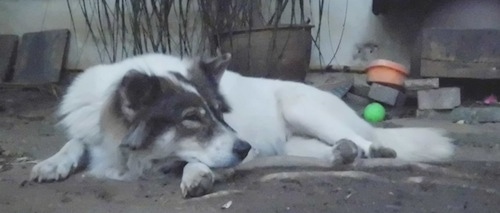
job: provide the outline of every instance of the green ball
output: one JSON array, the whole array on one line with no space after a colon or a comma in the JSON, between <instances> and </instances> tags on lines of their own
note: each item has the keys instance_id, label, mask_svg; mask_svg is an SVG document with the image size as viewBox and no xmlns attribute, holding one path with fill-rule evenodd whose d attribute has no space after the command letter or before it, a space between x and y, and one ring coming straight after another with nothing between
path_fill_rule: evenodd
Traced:
<instances>
[{"instance_id":1,"label":"green ball","mask_svg":"<svg viewBox=\"0 0 500 213\"><path fill-rule=\"evenodd\" d=\"M379 122L384 120L386 111L385 110L385 109L381 104L377 103L373 103L369 104L365 107L363 115L365 120L369 122L374 123Z\"/></svg>"}]
</instances>

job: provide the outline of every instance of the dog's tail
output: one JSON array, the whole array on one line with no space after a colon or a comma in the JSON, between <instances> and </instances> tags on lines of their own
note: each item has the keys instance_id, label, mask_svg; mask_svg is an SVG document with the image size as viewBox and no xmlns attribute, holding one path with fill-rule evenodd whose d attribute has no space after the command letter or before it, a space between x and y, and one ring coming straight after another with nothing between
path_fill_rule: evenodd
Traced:
<instances>
[{"instance_id":1,"label":"dog's tail","mask_svg":"<svg viewBox=\"0 0 500 213\"><path fill-rule=\"evenodd\" d=\"M438 129L428 128L392 128L384 129L376 128L374 142L378 144L395 150L399 159L409 161L429 162L430 161L444 161L448 159L453 155L455 148L452 143L452 139L446 136L444 131Z\"/></svg>"}]
</instances>

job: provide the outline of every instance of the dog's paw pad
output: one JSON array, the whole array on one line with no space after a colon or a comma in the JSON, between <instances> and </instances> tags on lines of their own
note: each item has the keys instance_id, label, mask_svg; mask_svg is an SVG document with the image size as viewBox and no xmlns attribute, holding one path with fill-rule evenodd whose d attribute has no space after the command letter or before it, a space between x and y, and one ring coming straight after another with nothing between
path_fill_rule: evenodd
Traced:
<instances>
[{"instance_id":1,"label":"dog's paw pad","mask_svg":"<svg viewBox=\"0 0 500 213\"><path fill-rule=\"evenodd\" d=\"M334 147L333 146L334 164L349 164L353 162L359 155L360 150L359 149L355 143L351 141L346 139L341 139L343 140L338 141Z\"/></svg>"},{"instance_id":2,"label":"dog's paw pad","mask_svg":"<svg viewBox=\"0 0 500 213\"><path fill-rule=\"evenodd\" d=\"M395 150L391 148L379 146L377 147L372 146L370 149L369 157L372 158L396 158L397 156L397 154Z\"/></svg>"},{"instance_id":3,"label":"dog's paw pad","mask_svg":"<svg viewBox=\"0 0 500 213\"><path fill-rule=\"evenodd\" d=\"M51 181L55 181L67 178L70 173L73 169L77 167L77 163L66 161L59 161L59 162L49 159L36 164L33 168L30 175L30 180L40 182Z\"/></svg>"}]
</instances>

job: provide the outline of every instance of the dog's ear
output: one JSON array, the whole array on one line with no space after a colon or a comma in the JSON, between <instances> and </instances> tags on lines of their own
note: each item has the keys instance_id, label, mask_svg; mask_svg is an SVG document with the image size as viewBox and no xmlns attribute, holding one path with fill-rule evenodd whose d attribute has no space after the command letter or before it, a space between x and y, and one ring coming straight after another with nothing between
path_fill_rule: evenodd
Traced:
<instances>
[{"instance_id":1,"label":"dog's ear","mask_svg":"<svg viewBox=\"0 0 500 213\"><path fill-rule=\"evenodd\" d=\"M130 70L125 76L119 84L117 97L118 95L118 105L119 109L128 122L132 122L139 111L153 104L160 96L162 91L160 81L157 77L146 75L148 74L141 73L135 70Z\"/></svg>"},{"instance_id":2,"label":"dog's ear","mask_svg":"<svg viewBox=\"0 0 500 213\"><path fill-rule=\"evenodd\" d=\"M141 122L134 124L129 130L127 134L122 140L122 141L120 145L122 147L130 148L128 149L134 150L142 148L146 143L145 142L147 138L147 129L146 122L142 121Z\"/></svg>"},{"instance_id":3,"label":"dog's ear","mask_svg":"<svg viewBox=\"0 0 500 213\"><path fill-rule=\"evenodd\" d=\"M221 79L230 62L231 58L231 54L229 53L224 53L226 54L221 54L215 57L213 57L201 60L201 67L208 75L212 76L217 83L220 82Z\"/></svg>"}]
</instances>

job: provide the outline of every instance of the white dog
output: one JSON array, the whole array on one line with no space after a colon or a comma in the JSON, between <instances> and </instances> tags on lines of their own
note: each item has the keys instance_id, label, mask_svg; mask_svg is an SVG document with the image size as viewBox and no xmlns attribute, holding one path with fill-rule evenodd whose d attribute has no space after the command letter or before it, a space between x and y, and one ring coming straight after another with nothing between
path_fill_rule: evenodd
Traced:
<instances>
[{"instance_id":1,"label":"white dog","mask_svg":"<svg viewBox=\"0 0 500 213\"><path fill-rule=\"evenodd\" d=\"M140 177L145 170L151 169L156 160L172 157L178 158L186 162L180 188L185 196L198 196L208 192L214 178L211 168L229 167L239 164L242 160L260 156L289 155L318 158L330 162L351 163L358 154L358 148L365 157L395 157L410 161L436 161L448 159L455 151L450 139L445 137L441 131L427 128L408 128L386 129L375 128L361 118L339 98L331 94L301 83L242 76L226 69L230 59L229 53L208 60L192 59L182 59L172 56L157 54L148 54L127 59L114 64L96 66L88 69L74 80L60 106L61 123L67 130L69 140L56 154L34 166L31 175L32 180L45 181L64 179L79 165L84 154L88 152L90 159L87 169L93 176L122 180L132 180Z\"/></svg>"}]
</instances>

